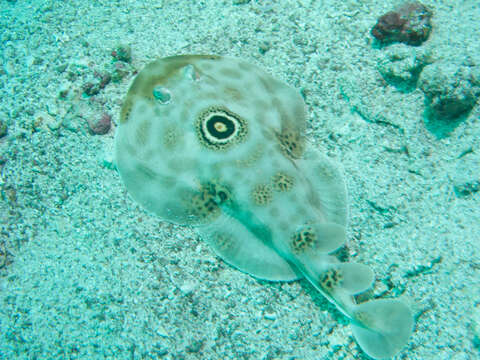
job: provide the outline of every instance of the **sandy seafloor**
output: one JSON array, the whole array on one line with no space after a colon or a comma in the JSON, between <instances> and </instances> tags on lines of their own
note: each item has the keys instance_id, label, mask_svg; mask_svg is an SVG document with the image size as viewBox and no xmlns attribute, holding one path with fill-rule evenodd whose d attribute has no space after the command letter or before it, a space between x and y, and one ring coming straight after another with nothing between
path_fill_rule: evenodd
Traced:
<instances>
[{"instance_id":1,"label":"sandy seafloor","mask_svg":"<svg viewBox=\"0 0 480 360\"><path fill-rule=\"evenodd\" d=\"M0 81L0 118L9 130L0 140L1 175L0 224L0 359L367 359L354 341L347 321L305 282L277 283L259 281L226 265L214 255L193 228L168 224L142 210L129 196L112 164L115 127L106 135L91 135L87 124L108 112L117 123L122 100L133 78L133 70L119 82L111 82L93 98L82 95L84 85L113 64L111 52L118 43L132 46L132 69L138 70L157 57L190 53L214 53L239 57L258 66L304 92L308 109L308 140L344 166L350 197L350 221L346 251L352 260L370 265L377 275L373 296L399 296L411 306L416 320L415 332L397 359L476 359L480 357L480 192L457 195L453 186L480 182L480 105L442 137L429 130L424 121L424 94L419 88L404 93L382 79L376 65L387 49L374 48L370 31L377 18L399 3L387 0L343 1L237 1L125 1L121 0L79 1L2 1L0 12L1 60ZM424 1L435 11L431 38L416 50L433 51L434 57L455 66L480 66L480 5L477 0L459 1Z\"/></svg>"}]
</instances>

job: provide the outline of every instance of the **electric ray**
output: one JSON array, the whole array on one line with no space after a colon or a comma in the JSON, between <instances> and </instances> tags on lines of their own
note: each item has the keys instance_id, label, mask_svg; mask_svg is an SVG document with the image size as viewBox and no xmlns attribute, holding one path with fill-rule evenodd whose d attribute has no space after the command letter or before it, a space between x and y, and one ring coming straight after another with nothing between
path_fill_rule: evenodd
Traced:
<instances>
[{"instance_id":1,"label":"electric ray","mask_svg":"<svg viewBox=\"0 0 480 360\"><path fill-rule=\"evenodd\" d=\"M397 299L382 299L356 304L353 295L371 288L374 276L369 267L355 263L342 263L329 254L344 244L348 210L345 184L340 169L305 140L306 114L304 100L294 89L275 79L255 66L238 59L212 55L187 55L163 58L149 64L138 74L129 90L122 108L120 122L116 135L116 160L119 173L131 196L148 210L169 222L196 226L216 253L229 264L257 278L279 281L287 281L304 277L350 320L355 338L362 349L374 359L391 357L402 349L413 331L413 319L409 308Z\"/></svg>"}]
</instances>

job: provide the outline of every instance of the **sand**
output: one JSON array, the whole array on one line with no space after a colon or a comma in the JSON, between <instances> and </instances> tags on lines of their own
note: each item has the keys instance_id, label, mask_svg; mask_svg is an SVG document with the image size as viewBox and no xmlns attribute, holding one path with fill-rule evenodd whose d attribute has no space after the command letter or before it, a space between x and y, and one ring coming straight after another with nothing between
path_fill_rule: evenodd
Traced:
<instances>
[{"instance_id":1,"label":"sand","mask_svg":"<svg viewBox=\"0 0 480 360\"><path fill-rule=\"evenodd\" d=\"M145 212L129 197L115 169L112 149L116 125L106 135L92 135L88 125L108 114L117 122L122 101L136 71L157 57L191 53L213 53L238 57L258 65L303 92L308 106L308 140L343 165L346 174L350 199L350 220L346 253L355 261L370 265L378 277L370 296L399 297L411 306L416 320L415 332L397 359L474 359L480 357L480 195L474 184L480 183L480 108L478 104L441 137L424 118L426 97L419 87L405 93L384 80L377 67L389 49L373 47L370 32L378 17L396 6L398 1L284 1L178 1L55 1L3 1L1 11L0 119L8 131L0 140L0 359L367 359L353 339L348 322L304 281L281 283L261 282L226 265L210 251L195 229L168 224ZM428 41L414 51L434 53L435 62L471 69L480 67L480 6L476 0L458 1L423 1L434 10L433 31ZM111 53L121 43L132 48L132 62L125 65L127 76L109 83L94 96L84 96L85 84L116 67Z\"/></svg>"}]
</instances>

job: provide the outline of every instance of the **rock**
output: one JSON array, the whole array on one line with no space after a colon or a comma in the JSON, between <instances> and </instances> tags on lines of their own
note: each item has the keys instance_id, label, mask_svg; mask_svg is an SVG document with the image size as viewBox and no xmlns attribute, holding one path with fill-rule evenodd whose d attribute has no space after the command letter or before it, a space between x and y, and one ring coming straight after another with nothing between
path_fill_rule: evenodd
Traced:
<instances>
[{"instance_id":1,"label":"rock","mask_svg":"<svg viewBox=\"0 0 480 360\"><path fill-rule=\"evenodd\" d=\"M263 315L265 319L273 321L277 319L277 315L274 309L269 305L264 310L264 311Z\"/></svg>"},{"instance_id":2,"label":"rock","mask_svg":"<svg viewBox=\"0 0 480 360\"><path fill-rule=\"evenodd\" d=\"M380 43L385 44L396 42L402 42L411 45L418 46L428 39L430 33L432 28L431 21L432 13L429 9L419 2L411 2L403 5L396 9L385 14L379 18L376 24L372 29L371 33Z\"/></svg>"},{"instance_id":3,"label":"rock","mask_svg":"<svg viewBox=\"0 0 480 360\"><path fill-rule=\"evenodd\" d=\"M265 53L271 49L271 43L269 41L265 40L259 43L259 50L260 54L264 55Z\"/></svg>"},{"instance_id":4,"label":"rock","mask_svg":"<svg viewBox=\"0 0 480 360\"><path fill-rule=\"evenodd\" d=\"M131 54L131 50L130 46L126 45L118 45L112 50L111 54L116 60L121 61L128 63L132 60Z\"/></svg>"},{"instance_id":5,"label":"rock","mask_svg":"<svg viewBox=\"0 0 480 360\"><path fill-rule=\"evenodd\" d=\"M100 88L98 84L99 83L87 82L82 87L84 94L85 94L89 96L97 95L100 91Z\"/></svg>"},{"instance_id":6,"label":"rock","mask_svg":"<svg viewBox=\"0 0 480 360\"><path fill-rule=\"evenodd\" d=\"M202 349L204 342L203 340L195 340L195 339L188 345L187 345L186 349L185 349L187 353L198 353Z\"/></svg>"},{"instance_id":7,"label":"rock","mask_svg":"<svg viewBox=\"0 0 480 360\"><path fill-rule=\"evenodd\" d=\"M470 112L475 104L480 94L480 85L477 81L476 77L477 71L470 66L458 65L446 60L429 65L424 68L419 79L419 86L426 96L429 118L452 119L456 119Z\"/></svg>"},{"instance_id":8,"label":"rock","mask_svg":"<svg viewBox=\"0 0 480 360\"><path fill-rule=\"evenodd\" d=\"M94 122L95 121L88 121L88 123L89 129L91 134L96 135L103 135L108 133L111 127L111 121L112 117L108 113L104 113L100 119Z\"/></svg>"},{"instance_id":9,"label":"rock","mask_svg":"<svg viewBox=\"0 0 480 360\"><path fill-rule=\"evenodd\" d=\"M419 76L422 70L427 64L431 63L431 57L425 53L416 48L412 48L403 44L396 44L380 54L377 69L388 84L395 86L399 91L411 91L415 89Z\"/></svg>"},{"instance_id":10,"label":"rock","mask_svg":"<svg viewBox=\"0 0 480 360\"><path fill-rule=\"evenodd\" d=\"M121 81L124 77L125 77L132 71L130 66L127 64L123 62L117 62L114 64L114 68L111 73L111 77L112 81L117 82Z\"/></svg>"},{"instance_id":11,"label":"rock","mask_svg":"<svg viewBox=\"0 0 480 360\"><path fill-rule=\"evenodd\" d=\"M469 196L479 191L480 191L480 157L474 153L465 156L459 159L454 169L451 173L450 176L452 180L455 194L458 198L461 198Z\"/></svg>"},{"instance_id":12,"label":"rock","mask_svg":"<svg viewBox=\"0 0 480 360\"><path fill-rule=\"evenodd\" d=\"M96 72L95 77L95 81L88 82L83 85L82 88L85 95L89 96L93 96L98 94L112 79L111 75L108 73L101 74Z\"/></svg>"},{"instance_id":13,"label":"rock","mask_svg":"<svg viewBox=\"0 0 480 360\"><path fill-rule=\"evenodd\" d=\"M33 120L31 125L34 132L48 129L53 131L57 130L62 126L63 120L61 116L54 116L44 111L39 111L34 115Z\"/></svg>"},{"instance_id":14,"label":"rock","mask_svg":"<svg viewBox=\"0 0 480 360\"><path fill-rule=\"evenodd\" d=\"M6 137L7 131L7 125L5 121L0 119L0 138L4 137L5 135Z\"/></svg>"},{"instance_id":15,"label":"rock","mask_svg":"<svg viewBox=\"0 0 480 360\"><path fill-rule=\"evenodd\" d=\"M59 73L63 73L67 69L68 65L67 63L63 63L55 67L55 70Z\"/></svg>"},{"instance_id":16,"label":"rock","mask_svg":"<svg viewBox=\"0 0 480 360\"><path fill-rule=\"evenodd\" d=\"M190 281L185 281L179 288L179 290L185 295L190 295L194 292L198 285L196 282Z\"/></svg>"}]
</instances>

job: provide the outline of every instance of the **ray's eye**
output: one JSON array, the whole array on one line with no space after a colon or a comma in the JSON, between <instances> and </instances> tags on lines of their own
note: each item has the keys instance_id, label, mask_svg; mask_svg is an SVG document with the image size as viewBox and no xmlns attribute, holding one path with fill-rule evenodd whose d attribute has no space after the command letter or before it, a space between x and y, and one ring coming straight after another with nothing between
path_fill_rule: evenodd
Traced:
<instances>
[{"instance_id":1,"label":"ray's eye","mask_svg":"<svg viewBox=\"0 0 480 360\"><path fill-rule=\"evenodd\" d=\"M240 143L245 139L247 132L247 125L245 120L238 115L224 108L218 107L213 107L204 111L198 116L197 123L197 135L202 144L211 149L218 150L222 150L227 148L236 143Z\"/></svg>"}]
</instances>

